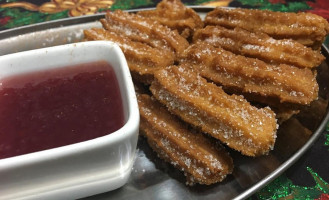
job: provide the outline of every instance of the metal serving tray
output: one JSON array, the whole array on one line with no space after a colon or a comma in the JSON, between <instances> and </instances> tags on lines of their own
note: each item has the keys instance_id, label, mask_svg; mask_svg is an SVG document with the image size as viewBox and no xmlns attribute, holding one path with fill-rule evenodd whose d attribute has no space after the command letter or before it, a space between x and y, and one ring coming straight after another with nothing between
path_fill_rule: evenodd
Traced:
<instances>
[{"instance_id":1,"label":"metal serving tray","mask_svg":"<svg viewBox=\"0 0 329 200\"><path fill-rule=\"evenodd\" d=\"M157 199L161 200L168 199L204 199L245 199L260 189L273 180L287 169L294 163L308 150L321 134L329 118L328 102L329 98L329 50L323 46L321 51L327 59L318 68L318 82L320 87L319 96L319 100L313 102L311 106L302 111L297 115L280 126L277 141L274 150L269 153L269 155L255 158L245 157L234 151L229 150L235 165L233 175L228 176L223 182L209 186L197 185L190 187L185 185L185 178L183 174L170 165L157 158L156 154L151 150L143 138L139 139L135 163L128 183L123 187L114 191L86 198L91 200L100 199L142 199L146 200L151 199ZM11 53L69 43L78 42L83 39L83 30L93 27L100 27L99 19L104 17L104 13L95 15L58 20L2 31L0 33L0 56ZM208 7L192 6L202 17L214 8ZM130 10L130 12L135 12L138 10Z\"/></svg>"}]
</instances>

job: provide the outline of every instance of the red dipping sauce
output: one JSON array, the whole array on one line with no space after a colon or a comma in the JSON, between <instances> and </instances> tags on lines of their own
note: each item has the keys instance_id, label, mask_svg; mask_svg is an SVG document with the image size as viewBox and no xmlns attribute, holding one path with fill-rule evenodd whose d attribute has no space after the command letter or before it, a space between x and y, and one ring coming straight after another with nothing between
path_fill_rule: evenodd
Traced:
<instances>
[{"instance_id":1,"label":"red dipping sauce","mask_svg":"<svg viewBox=\"0 0 329 200\"><path fill-rule=\"evenodd\" d=\"M124 124L124 117L122 101L118 83L114 72L111 66L104 61L96 62L73 66L8 77L1 80L0 93L0 159L67 145L88 140L109 134L121 128Z\"/></svg>"}]
</instances>

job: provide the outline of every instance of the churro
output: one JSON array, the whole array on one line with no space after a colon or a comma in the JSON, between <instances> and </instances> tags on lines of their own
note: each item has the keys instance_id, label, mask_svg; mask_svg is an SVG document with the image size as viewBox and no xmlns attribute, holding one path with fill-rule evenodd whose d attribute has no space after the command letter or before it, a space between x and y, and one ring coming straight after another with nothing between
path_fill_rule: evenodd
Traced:
<instances>
[{"instance_id":1,"label":"churro","mask_svg":"<svg viewBox=\"0 0 329 200\"><path fill-rule=\"evenodd\" d=\"M139 11L137 15L140 15L156 21L166 26L167 26L173 30L177 30L184 38L188 38L193 35L193 32L198 29L203 27L203 22L198 14L192 9L187 7L179 0L163 0L158 4L154 10L147 10Z\"/></svg>"},{"instance_id":2,"label":"churro","mask_svg":"<svg viewBox=\"0 0 329 200\"><path fill-rule=\"evenodd\" d=\"M170 163L183 172L189 185L196 183L207 185L220 182L233 171L233 161L221 143L244 155L253 157L267 154L273 149L277 134L278 124L286 125L294 114L297 120L307 107L312 107L318 97L319 86L316 80L316 68L325 58L319 50L324 39L329 32L328 22L321 17L308 13L283 13L257 10L217 8L207 14L204 23L194 10L185 6L180 0L162 0L154 10L145 10L134 13L117 10L106 14L104 19L99 20L104 28L94 28L84 31L86 40L107 40L117 43L124 53L134 81L141 115L140 132L160 158Z\"/></svg>"},{"instance_id":3,"label":"churro","mask_svg":"<svg viewBox=\"0 0 329 200\"><path fill-rule=\"evenodd\" d=\"M92 28L94 29L84 30L85 39L90 40L106 40L114 42L119 45L125 56L130 70L134 78L143 82L147 84L153 80L153 71L166 66L170 65L174 63L174 55L171 51L160 49L154 48L148 45L139 42L135 42L124 36L111 32L105 30L100 28Z\"/></svg>"},{"instance_id":4,"label":"churro","mask_svg":"<svg viewBox=\"0 0 329 200\"><path fill-rule=\"evenodd\" d=\"M186 124L175 117L168 110L155 100L149 96L144 94L145 95L138 95L138 100L141 118L140 129L142 135L146 137L149 144L159 157L165 160L183 172L187 178L187 184L191 185L195 183L203 184L207 185L222 181L227 175L232 173L233 169L233 164L232 159L221 145L204 136L204 135L188 128Z\"/></svg>"},{"instance_id":5,"label":"churro","mask_svg":"<svg viewBox=\"0 0 329 200\"><path fill-rule=\"evenodd\" d=\"M278 107L285 103L290 106L294 104L301 105L309 105L313 100L317 99L319 87L316 81L316 75L309 69L302 69L292 66L283 64L277 65L268 64L258 59L241 56L225 50L219 47L217 48L201 41L200 43L194 44L187 48L183 55L182 62L187 62L205 78L213 81L217 84L221 85L230 92L234 92L238 94L243 94L248 100L255 101Z\"/></svg>"},{"instance_id":6,"label":"churro","mask_svg":"<svg viewBox=\"0 0 329 200\"><path fill-rule=\"evenodd\" d=\"M180 36L178 32L160 24L160 23L151 19L132 13L125 12L120 10L115 11L106 13L105 19L100 20L104 28L109 31L117 33L118 35L122 35L127 37L134 41L142 42L151 46L158 49L163 49L170 50L176 53L176 54L180 54L189 44L186 39Z\"/></svg>"},{"instance_id":7,"label":"churro","mask_svg":"<svg viewBox=\"0 0 329 200\"><path fill-rule=\"evenodd\" d=\"M152 94L172 112L180 118L223 142L233 149L240 151L243 155L255 156L267 154L274 144L276 136L276 132L277 126L274 112L267 107L260 109L250 105L242 96L232 95L226 94L220 87L208 82L187 66L182 65L178 66L171 66L155 72L153 81L150 87Z\"/></svg>"},{"instance_id":8,"label":"churro","mask_svg":"<svg viewBox=\"0 0 329 200\"><path fill-rule=\"evenodd\" d=\"M252 32L256 32L260 31L265 33L276 39L294 39L302 44L313 48L314 49L319 49L329 31L329 25L326 19L325 19L320 16L310 13L301 12L299 13L275 12L267 10L245 9L238 8L234 9L220 8L219 7L208 13L205 19L205 25L218 25L230 28L239 27Z\"/></svg>"},{"instance_id":9,"label":"churro","mask_svg":"<svg viewBox=\"0 0 329 200\"><path fill-rule=\"evenodd\" d=\"M302 68L313 68L318 66L325 58L319 51L315 51L295 41L287 39L279 40L274 39L263 33L255 33L244 30L240 28L230 29L218 26L207 26L206 28L197 30L193 37L193 41L204 41L217 47L219 46L225 49L241 55L257 58L264 61L275 64L287 64L296 66Z\"/></svg>"}]
</instances>

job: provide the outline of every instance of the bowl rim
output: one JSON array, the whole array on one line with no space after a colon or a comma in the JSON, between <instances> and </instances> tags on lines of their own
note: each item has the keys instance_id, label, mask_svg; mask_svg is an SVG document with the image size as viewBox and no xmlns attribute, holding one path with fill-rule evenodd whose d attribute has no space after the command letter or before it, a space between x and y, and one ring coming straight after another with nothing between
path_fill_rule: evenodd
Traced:
<instances>
[{"instance_id":1,"label":"bowl rim","mask_svg":"<svg viewBox=\"0 0 329 200\"><path fill-rule=\"evenodd\" d=\"M124 97L122 93L126 93L127 99L127 119L121 128L104 136L99 137L88 140L54 148L39 151L16 156L0 159L0 170L8 168L19 167L17 166L27 165L48 160L64 157L88 151L108 145L111 143L116 143L121 142L126 139L128 139L138 132L139 122L139 111L135 92L127 62L123 53L119 46L113 42L105 41L89 41L85 42L74 43L50 47L25 51L6 55L0 57L0 63L2 59L10 59L10 57L15 57L20 56L21 60L32 53L47 56L56 51L61 51L76 48L87 48L89 49L102 47L107 49L117 57L120 67L119 67L122 73L116 74L117 77L122 76L122 81L118 81L119 85L123 85L122 89L120 89L121 97Z\"/></svg>"}]
</instances>

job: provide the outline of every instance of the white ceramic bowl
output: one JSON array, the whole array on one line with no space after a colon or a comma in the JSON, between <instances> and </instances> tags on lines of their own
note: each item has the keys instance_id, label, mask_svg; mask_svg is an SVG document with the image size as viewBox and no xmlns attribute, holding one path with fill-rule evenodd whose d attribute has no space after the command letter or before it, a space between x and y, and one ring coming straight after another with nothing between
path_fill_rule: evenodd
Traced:
<instances>
[{"instance_id":1,"label":"white ceramic bowl","mask_svg":"<svg viewBox=\"0 0 329 200\"><path fill-rule=\"evenodd\" d=\"M137 143L139 123L139 112L133 85L130 74L124 55L118 46L114 43L102 41L85 42L28 51L4 56L0 56L0 79L12 75L65 66L70 66L82 63L93 62L101 60L105 60L113 67L118 81L123 103L125 122L123 127L111 134L90 140L74 144L13 157L0 160L0 199L74 199L88 196L112 190L120 187L126 183L131 171L134 159Z\"/></svg>"}]
</instances>

